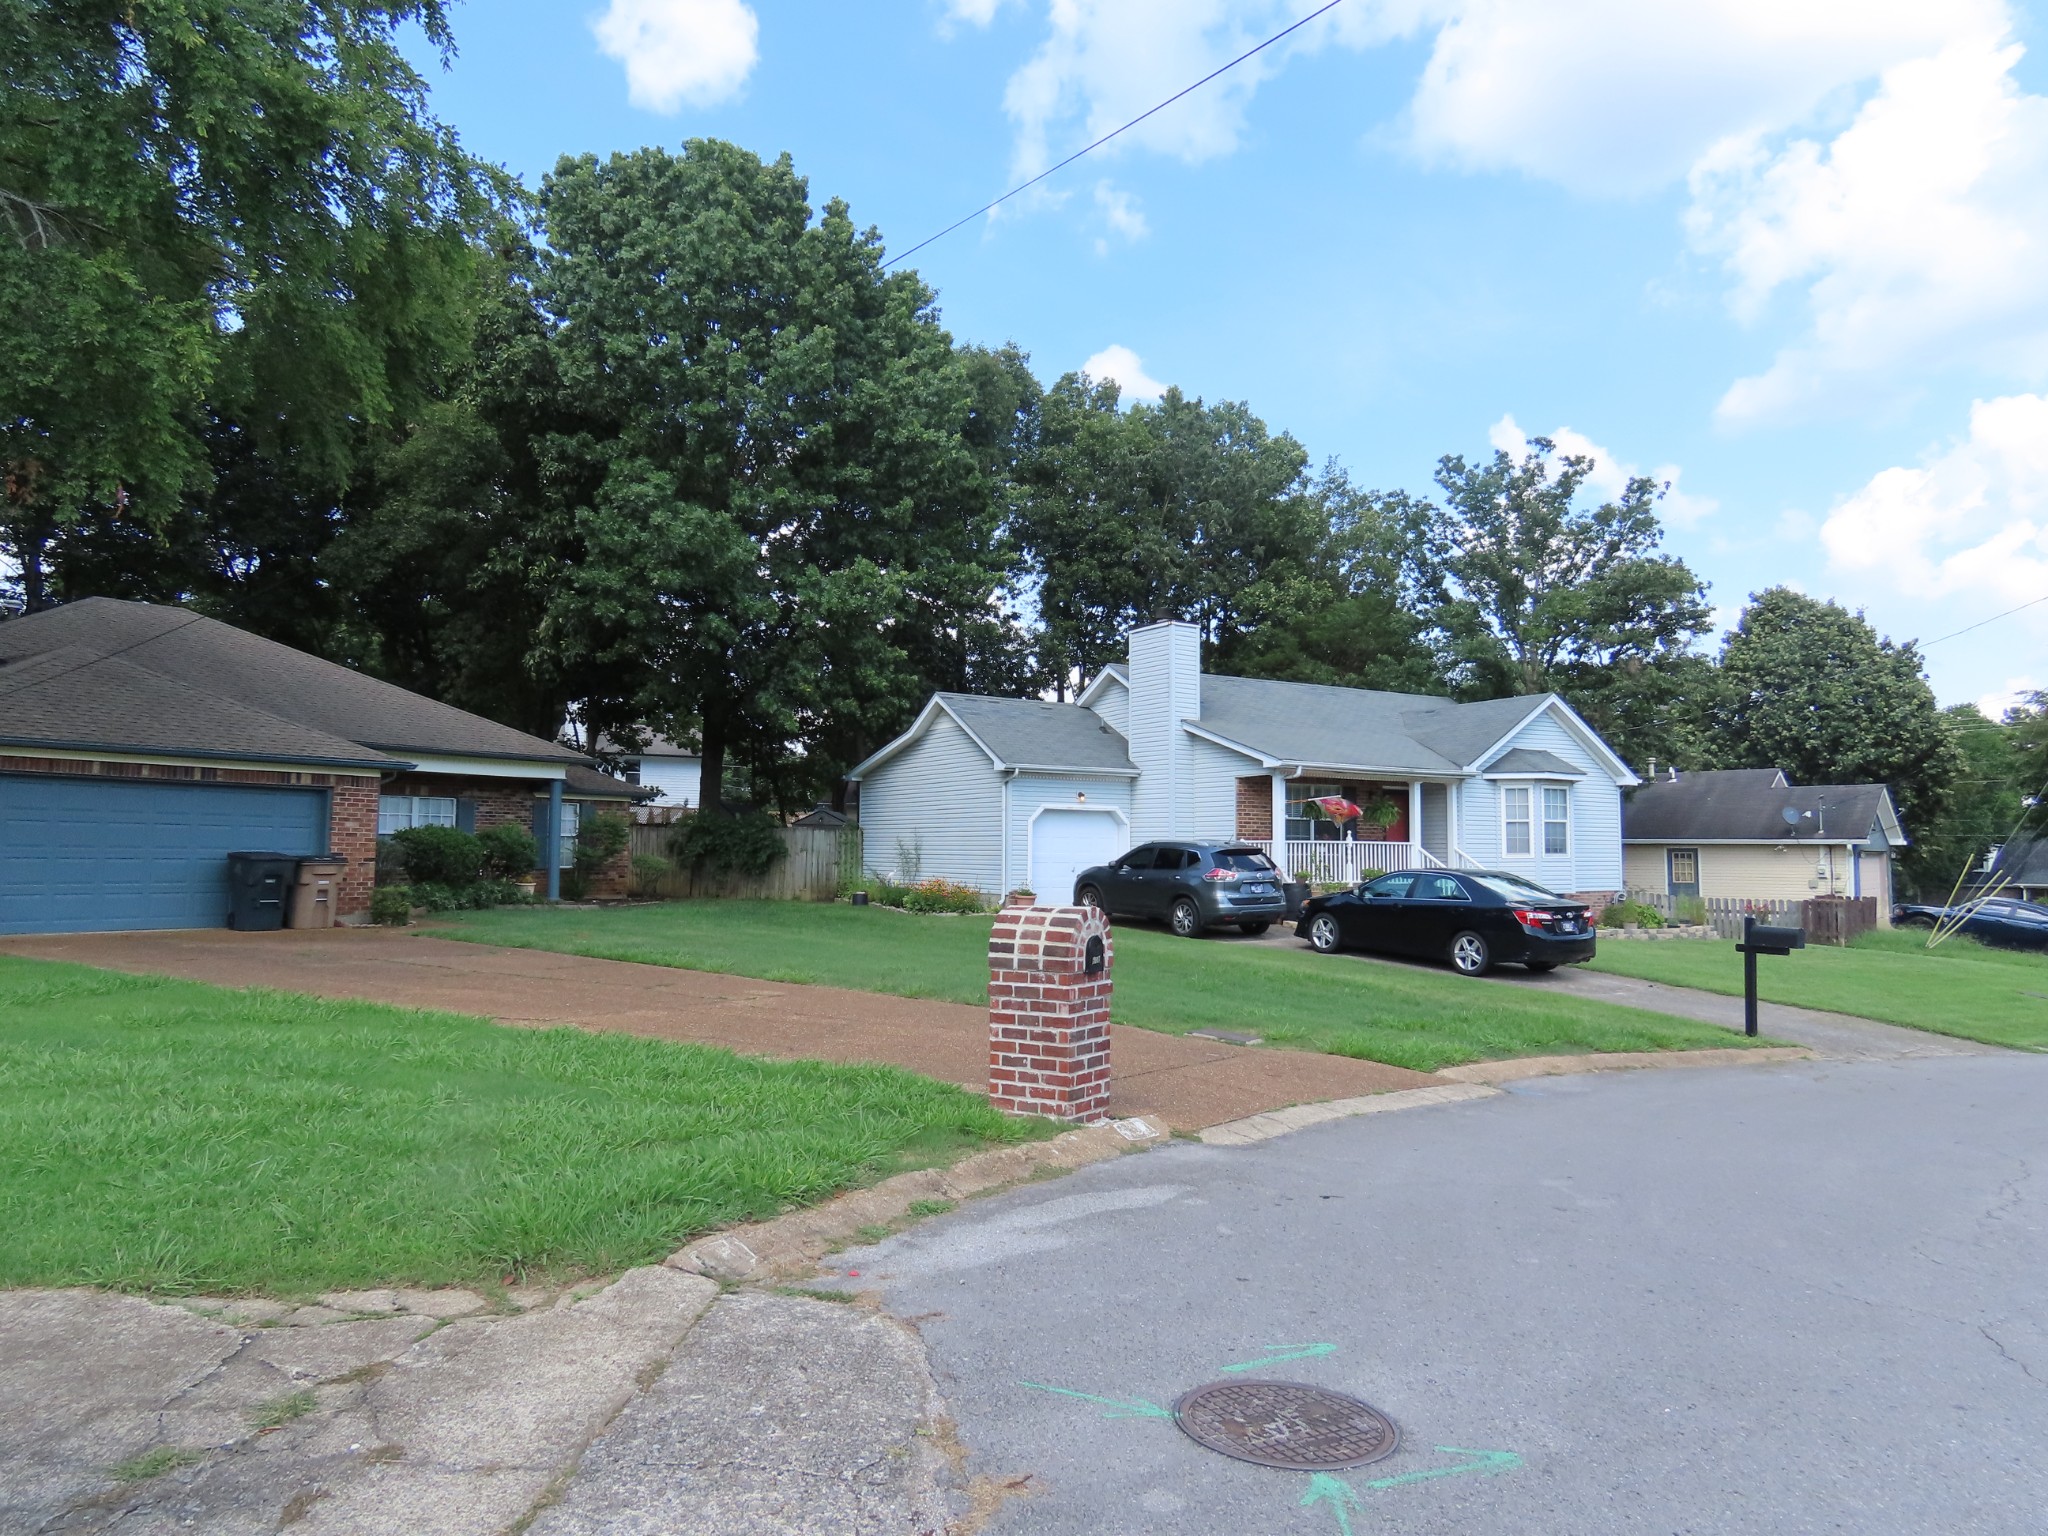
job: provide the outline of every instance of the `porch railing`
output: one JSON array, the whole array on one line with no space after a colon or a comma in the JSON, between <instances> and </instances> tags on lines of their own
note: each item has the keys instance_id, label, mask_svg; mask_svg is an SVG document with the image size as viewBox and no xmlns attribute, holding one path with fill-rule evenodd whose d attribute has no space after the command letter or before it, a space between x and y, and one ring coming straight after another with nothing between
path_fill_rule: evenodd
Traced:
<instances>
[{"instance_id":1,"label":"porch railing","mask_svg":"<svg viewBox=\"0 0 2048 1536\"><path fill-rule=\"evenodd\" d=\"M1319 884L1356 884L1369 870L1382 873L1450 867L1418 843L1406 842L1351 841L1277 841L1250 840L1273 858L1283 872Z\"/></svg>"}]
</instances>

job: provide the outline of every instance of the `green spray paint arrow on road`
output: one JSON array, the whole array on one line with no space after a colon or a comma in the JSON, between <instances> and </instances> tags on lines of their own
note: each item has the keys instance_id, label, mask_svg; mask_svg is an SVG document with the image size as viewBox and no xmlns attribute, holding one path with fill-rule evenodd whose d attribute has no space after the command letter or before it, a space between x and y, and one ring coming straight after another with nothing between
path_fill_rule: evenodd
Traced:
<instances>
[{"instance_id":1,"label":"green spray paint arrow on road","mask_svg":"<svg viewBox=\"0 0 2048 1536\"><path fill-rule=\"evenodd\" d=\"M1440 1446L1435 1448L1441 1454L1474 1458L1456 1466L1417 1471L1374 1480L1364 1485L1367 1489L1382 1491L1436 1479L1466 1475L1490 1476L1520 1468L1525 1463L1517 1453L1503 1451L1473 1450ZM1327 1503L1335 1515L1341 1536L1352 1536L1351 1510L1364 1507L1356 1491L1349 1484L1331 1474L1317 1473L1312 1476L1308 1489L1300 1501L1301 1507L1313 1507L1320 1503Z\"/></svg>"},{"instance_id":2,"label":"green spray paint arrow on road","mask_svg":"<svg viewBox=\"0 0 2048 1536\"><path fill-rule=\"evenodd\" d=\"M1475 1450L1438 1446L1435 1450L1440 1454L1477 1458L1459 1466L1413 1472L1371 1481L1366 1486L1373 1489L1387 1489L1430 1480L1469 1474L1490 1476L1521 1468L1524 1463L1518 1454L1506 1451Z\"/></svg>"},{"instance_id":3,"label":"green spray paint arrow on road","mask_svg":"<svg viewBox=\"0 0 2048 1536\"><path fill-rule=\"evenodd\" d=\"M1349 1509L1362 1507L1357 1494L1347 1483L1329 1474L1319 1473L1312 1476L1308 1490L1299 1501L1302 1507L1311 1508L1320 1502L1328 1502L1336 1517L1341 1536L1353 1536Z\"/></svg>"},{"instance_id":4,"label":"green spray paint arrow on road","mask_svg":"<svg viewBox=\"0 0 2048 1536\"><path fill-rule=\"evenodd\" d=\"M1337 1346L1331 1343L1313 1343L1297 1345L1265 1345L1266 1357L1257 1361L1231 1365L1221 1368L1226 1373L1241 1373L1295 1360L1323 1357L1335 1353Z\"/></svg>"},{"instance_id":5,"label":"green spray paint arrow on road","mask_svg":"<svg viewBox=\"0 0 2048 1536\"><path fill-rule=\"evenodd\" d=\"M1171 1421L1174 1417L1173 1411L1138 1397L1127 1401L1026 1381L1018 1384L1032 1389L1106 1405L1113 1411L1103 1414L1104 1418L1157 1418Z\"/></svg>"}]
</instances>

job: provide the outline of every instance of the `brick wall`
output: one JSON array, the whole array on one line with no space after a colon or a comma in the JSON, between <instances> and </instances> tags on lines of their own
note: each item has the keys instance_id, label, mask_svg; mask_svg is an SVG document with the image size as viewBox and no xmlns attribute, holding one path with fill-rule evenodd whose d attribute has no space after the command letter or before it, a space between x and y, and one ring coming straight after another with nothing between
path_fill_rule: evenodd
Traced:
<instances>
[{"instance_id":1,"label":"brick wall","mask_svg":"<svg viewBox=\"0 0 2048 1536\"><path fill-rule=\"evenodd\" d=\"M0 756L0 771L98 777L127 780L323 788L330 790L330 850L341 854L349 861L342 877L337 918L366 914L375 875L378 781L376 777L285 770L222 768L181 765Z\"/></svg>"},{"instance_id":2,"label":"brick wall","mask_svg":"<svg viewBox=\"0 0 2048 1536\"><path fill-rule=\"evenodd\" d=\"M1264 840L1274 837L1272 821L1273 797L1270 777L1263 775L1239 777L1236 782L1236 821L1235 834L1238 838Z\"/></svg>"},{"instance_id":3,"label":"brick wall","mask_svg":"<svg viewBox=\"0 0 2048 1536\"><path fill-rule=\"evenodd\" d=\"M1097 1121L1107 1114L1110 1067L1109 1009L1112 986L1113 956L1109 923L1096 908L1008 907L997 917L989 940L990 1102L998 1109L1077 1122ZM1101 942L1101 969L1091 974L1086 968L1091 939Z\"/></svg>"}]
</instances>

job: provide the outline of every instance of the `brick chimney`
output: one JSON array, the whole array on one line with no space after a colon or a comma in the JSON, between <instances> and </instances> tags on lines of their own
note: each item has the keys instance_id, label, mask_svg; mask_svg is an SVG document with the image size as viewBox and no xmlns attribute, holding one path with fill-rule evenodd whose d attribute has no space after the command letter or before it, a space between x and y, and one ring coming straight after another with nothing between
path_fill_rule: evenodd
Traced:
<instances>
[{"instance_id":1,"label":"brick chimney","mask_svg":"<svg viewBox=\"0 0 2048 1536\"><path fill-rule=\"evenodd\" d=\"M1192 745L1180 722L1200 717L1200 630L1196 625L1169 619L1133 630L1128 638L1130 694L1128 739L1130 758L1141 773L1133 788L1131 836L1133 843L1183 834L1176 818L1188 815L1188 797L1193 788Z\"/></svg>"}]
</instances>

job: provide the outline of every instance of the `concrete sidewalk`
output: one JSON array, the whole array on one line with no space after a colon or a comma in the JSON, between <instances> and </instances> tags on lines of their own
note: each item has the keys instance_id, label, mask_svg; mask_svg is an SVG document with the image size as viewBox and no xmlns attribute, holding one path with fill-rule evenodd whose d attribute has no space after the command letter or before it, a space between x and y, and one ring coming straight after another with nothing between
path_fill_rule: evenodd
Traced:
<instances>
[{"instance_id":1,"label":"concrete sidewalk","mask_svg":"<svg viewBox=\"0 0 2048 1536\"><path fill-rule=\"evenodd\" d=\"M753 1055L892 1064L981 1092L986 1087L987 1021L983 1008L532 950L486 946L391 930L334 929L308 932L236 933L224 930L19 937L0 940L0 952L239 987L257 987L485 1015L508 1025L581 1027L723 1046ZM1259 1050L1119 1026L1112 1030L1111 1115L1121 1118L1152 1114L1174 1130L1193 1131L1300 1103L1350 1098L1441 1083L1434 1076L1374 1062L1297 1051Z\"/></svg>"},{"instance_id":2,"label":"concrete sidewalk","mask_svg":"<svg viewBox=\"0 0 2048 1536\"><path fill-rule=\"evenodd\" d=\"M233 1536L488 1536L524 1529L538 1536L750 1536L944 1532L954 1507L972 1498L945 1454L944 1421L917 1340L902 1326L867 1308L762 1292L723 1295L711 1280L649 1267L514 1315L478 1312L453 1320L393 1308L396 1297L449 1310L484 1306L469 1293L363 1293L295 1311L266 1302L171 1305L81 1290L0 1293L0 1536L53 1532Z\"/></svg>"}]
</instances>

